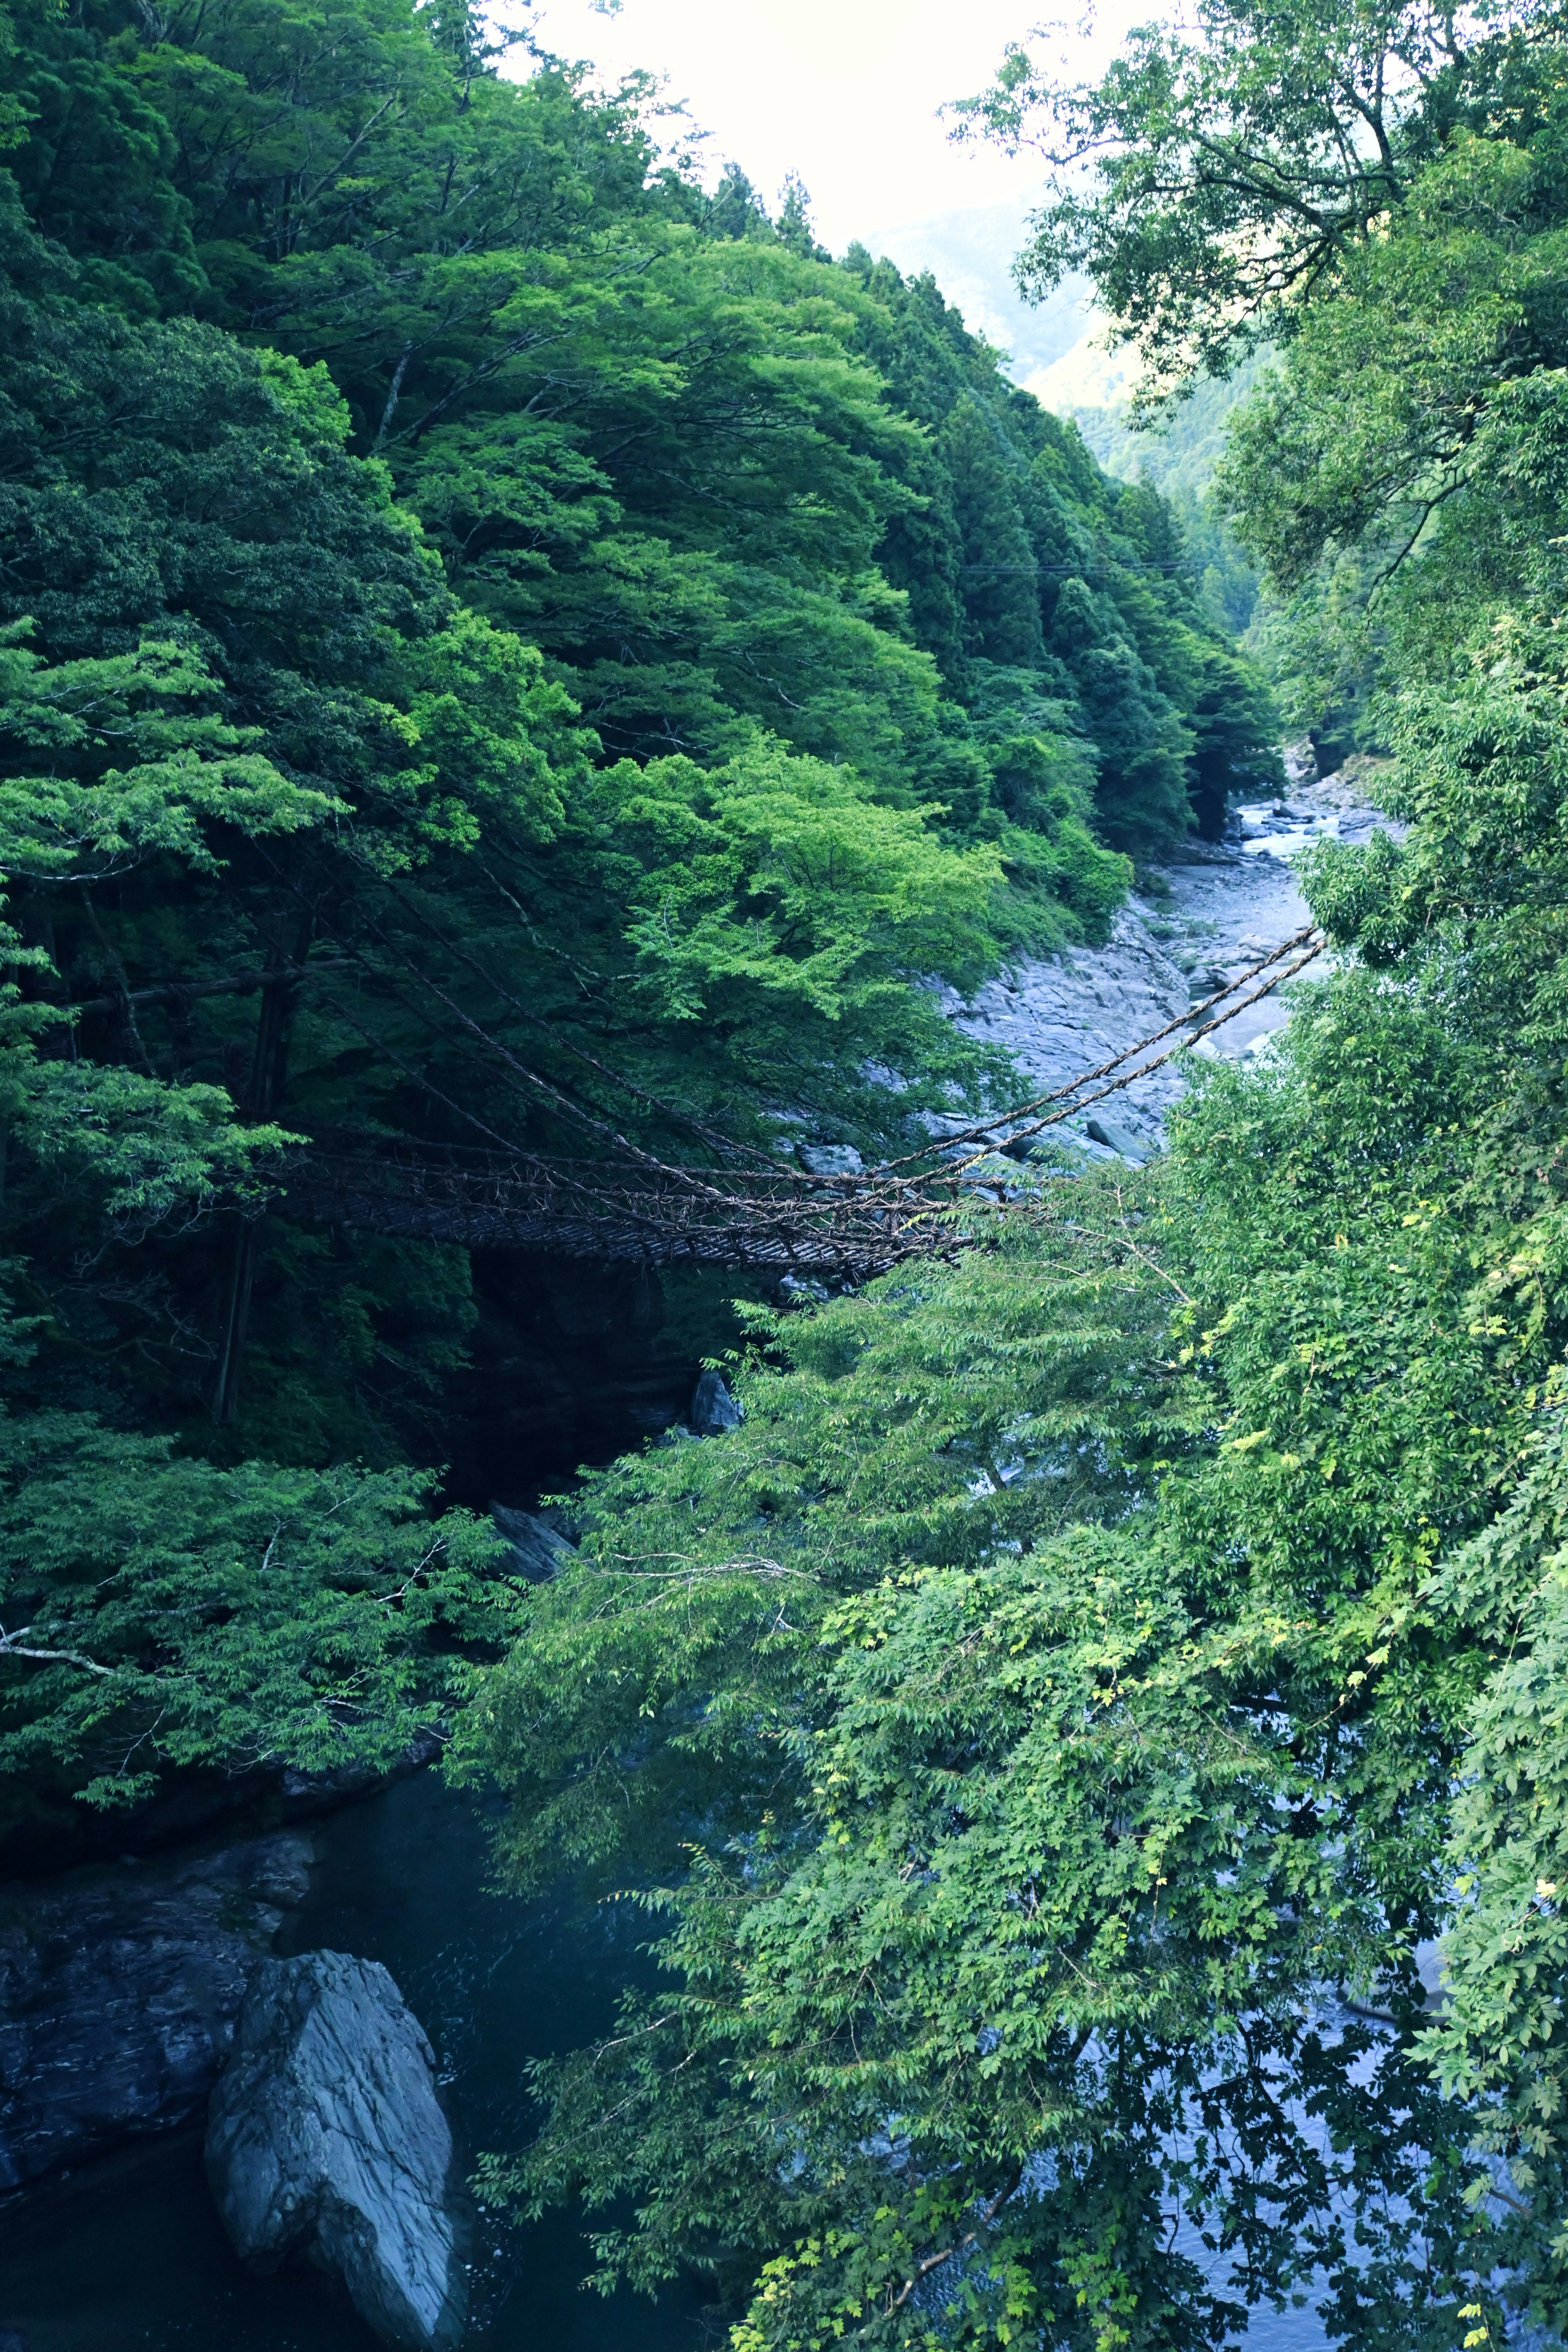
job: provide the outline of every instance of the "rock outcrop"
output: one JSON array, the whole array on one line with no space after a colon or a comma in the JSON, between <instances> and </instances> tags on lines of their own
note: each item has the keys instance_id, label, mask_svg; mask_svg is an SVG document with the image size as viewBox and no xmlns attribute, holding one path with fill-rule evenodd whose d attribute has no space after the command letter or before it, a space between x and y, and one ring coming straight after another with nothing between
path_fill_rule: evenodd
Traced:
<instances>
[{"instance_id":1,"label":"rock outcrop","mask_svg":"<svg viewBox=\"0 0 1568 2352\"><path fill-rule=\"evenodd\" d=\"M740 1425L744 1418L743 1407L731 1393L721 1374L710 1370L703 1371L697 1383L688 1414L689 1426L699 1436L720 1435Z\"/></svg>"},{"instance_id":2,"label":"rock outcrop","mask_svg":"<svg viewBox=\"0 0 1568 2352\"><path fill-rule=\"evenodd\" d=\"M796 1155L803 1169L809 1174L819 1177L852 1177L863 1173L863 1162L860 1153L855 1147L847 1145L802 1142L796 1146Z\"/></svg>"},{"instance_id":3,"label":"rock outcrop","mask_svg":"<svg viewBox=\"0 0 1568 2352\"><path fill-rule=\"evenodd\" d=\"M283 1834L252 1841L175 1865L125 1864L79 1872L45 1888L12 1886L0 1893L0 2187L11 2188L122 2142L176 2125L200 2111L227 2053L247 1979L269 1947L285 1911L307 1893L313 1849L303 1836Z\"/></svg>"},{"instance_id":4,"label":"rock outcrop","mask_svg":"<svg viewBox=\"0 0 1568 2352\"><path fill-rule=\"evenodd\" d=\"M327 1950L264 1962L254 1972L237 2022L232 2055L211 2099L205 2151L208 2177L230 2240L246 2263L263 2273L303 2258L342 2275L361 2315L386 2343L421 2352L443 2352L460 2339L466 2315L467 2277L450 2131L436 2095L433 2053L390 1974L378 1964Z\"/></svg>"},{"instance_id":5,"label":"rock outcrop","mask_svg":"<svg viewBox=\"0 0 1568 2352\"><path fill-rule=\"evenodd\" d=\"M55 1775L52 1785L10 1789L0 1825L0 1889L12 1882L55 1882L68 1871L119 1863L129 1853L142 1862L225 1842L235 1844L317 1819L426 1765L444 1750L441 1738L421 1731L390 1769L355 1764L311 1773L274 1760L239 1771L179 1767L162 1776L154 1794L128 1812L102 1811L76 1801L67 1774Z\"/></svg>"},{"instance_id":6,"label":"rock outcrop","mask_svg":"<svg viewBox=\"0 0 1568 2352\"><path fill-rule=\"evenodd\" d=\"M563 1560L571 1559L575 1548L545 1516L499 1503L491 1505L491 1520L510 1549L512 1571L533 1582L549 1581Z\"/></svg>"}]
</instances>

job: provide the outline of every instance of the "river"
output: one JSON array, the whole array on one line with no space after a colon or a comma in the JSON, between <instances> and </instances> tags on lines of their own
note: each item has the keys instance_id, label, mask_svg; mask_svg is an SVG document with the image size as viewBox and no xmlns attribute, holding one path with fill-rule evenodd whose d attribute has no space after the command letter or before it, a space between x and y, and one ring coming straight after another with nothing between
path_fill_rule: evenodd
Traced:
<instances>
[{"instance_id":1,"label":"river","mask_svg":"<svg viewBox=\"0 0 1568 2352\"><path fill-rule=\"evenodd\" d=\"M327 1946L386 1964L435 2046L456 2126L468 2151L513 2148L527 2135L526 2061L584 2042L610 2023L620 1988L649 1965L637 1951L647 1924L626 1906L579 1906L567 1892L526 1903L489 1890L487 1824L481 1809L426 1771L331 1817L310 1832L319 1855L308 1900L286 1917L278 1948L290 1953ZM303 2270L258 2281L241 2271L223 2235L202 2175L200 2130L189 2129L99 2160L0 2206L0 2352L374 2352L374 2339L333 2283ZM1244 811L1239 836L1173 866L1121 915L1107 950L1036 964L989 986L962 1017L981 1034L1011 1046L1032 1078L1052 1086L1156 1028L1221 975L1265 951L1306 920L1289 862L1303 841L1327 831L1358 838L1371 820L1352 792L1295 782L1288 815L1268 807ZM516 2230L481 2226L476 2249L472 2345L484 2352L693 2352L704 2336L699 2291L676 2287L654 2307L627 2294L605 2301L580 2286L589 2258L579 2223L560 2218ZM1119 1098L1115 1116L1152 1148L1180 1081L1167 1073ZM1326 2341L1313 2314L1258 2319L1248 2341L1261 2352L1318 2352ZM1220 1035L1225 1053L1256 1052L1286 1013L1271 999Z\"/></svg>"}]
</instances>

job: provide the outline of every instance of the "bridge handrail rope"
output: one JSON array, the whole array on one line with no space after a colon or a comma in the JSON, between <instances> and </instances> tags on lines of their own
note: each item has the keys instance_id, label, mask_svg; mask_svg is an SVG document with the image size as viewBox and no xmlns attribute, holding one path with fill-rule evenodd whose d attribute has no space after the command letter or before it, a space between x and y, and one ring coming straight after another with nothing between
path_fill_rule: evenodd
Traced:
<instances>
[{"instance_id":1,"label":"bridge handrail rope","mask_svg":"<svg viewBox=\"0 0 1568 2352\"><path fill-rule=\"evenodd\" d=\"M1150 1075L1268 994L1319 958L1328 942L1321 939L1307 946L1300 957L1273 978L1149 1062L1137 1065L1088 1095L1078 1095L1062 1108L1008 1136L1008 1143L1021 1142ZM987 1155L984 1150L964 1165L973 1166ZM1087 1076L1076 1082L1079 1086L1089 1083ZM1144 1045L1158 1040L1151 1037Z\"/></svg>"},{"instance_id":2,"label":"bridge handrail rope","mask_svg":"<svg viewBox=\"0 0 1568 2352\"><path fill-rule=\"evenodd\" d=\"M388 882L390 892L416 923L479 977L521 1019L549 1037L552 1045L609 1081L621 1091L636 1097L654 1109L721 1150L762 1160L766 1156L755 1148L735 1141L612 1068L573 1039L563 1036L558 1025L522 1003L486 965L468 950L446 937L437 925L395 884ZM426 986L432 985L409 958L398 955L396 959Z\"/></svg>"},{"instance_id":3,"label":"bridge handrail rope","mask_svg":"<svg viewBox=\"0 0 1568 2352\"><path fill-rule=\"evenodd\" d=\"M539 1236L557 1226L581 1255L702 1255L704 1243L714 1261L819 1268L839 1262L868 1274L933 1243L936 1219L989 1191L1004 1204L1017 1196L1010 1184L973 1174L1004 1142L1010 1150L1154 1072L1287 982L1325 951L1326 939L1309 924L1182 1015L1073 1080L918 1150L853 1175L817 1176L779 1167L721 1173L671 1163L640 1149L606 1123L579 1111L578 1123L611 1145L610 1162L520 1150L477 1120L499 1152L453 1146L422 1148L403 1138L376 1139L374 1148L345 1150L325 1139L298 1155L289 1191L303 1202L353 1202L346 1223L382 1214L416 1231L419 1216L447 1232ZM516 1060L437 985L416 974L458 1020L549 1097L563 1105L570 1099ZM1177 1039L1152 1060L1142 1057L1173 1036ZM978 1147L955 1162L953 1150Z\"/></svg>"},{"instance_id":4,"label":"bridge handrail rope","mask_svg":"<svg viewBox=\"0 0 1568 2352\"><path fill-rule=\"evenodd\" d=\"M605 1139L632 1160L671 1176L690 1178L701 1187L700 1172L676 1167L642 1150L514 1055L408 957L394 947L378 926L374 926L395 961L441 1003L473 1038L504 1062L516 1077L544 1097L560 1116ZM637 1094L669 1117L731 1150L752 1150L716 1135L689 1115L663 1103L563 1036L554 1025L519 1003L478 961L462 950L453 950L507 1003L561 1047L607 1077L624 1092ZM418 1089L454 1111L460 1120L489 1137L507 1153L524 1157L468 1108L456 1102L356 1018L331 991L323 991L323 998L368 1044L406 1075ZM311 913L323 930L336 936L348 959L384 991L389 981L356 942L342 937L318 907ZM392 895L445 946L452 945L392 884ZM401 997L405 1009L437 1035L442 1034L439 1024ZM274 865L279 882L303 901L303 893Z\"/></svg>"},{"instance_id":5,"label":"bridge handrail rope","mask_svg":"<svg viewBox=\"0 0 1568 2352\"><path fill-rule=\"evenodd\" d=\"M789 1186L807 1207L813 1198L866 1200L868 1189L893 1180L899 1192L952 1183L999 1148L998 1129L1011 1129L1000 1140L1014 1147L1159 1069L1304 969L1322 952L1327 941L1312 924L1306 924L1202 1001L1091 1070L1051 1090L851 1177L819 1176L767 1165L763 1152L724 1136L611 1068L518 999L478 957L447 939L438 926L388 877L382 877L405 913L478 975L508 1006L571 1055L625 1092L636 1096L709 1142L760 1163L745 1172L697 1169L650 1154L520 1059L382 933L382 943L419 986L428 991L466 1032L569 1120L602 1139L628 1162L702 1197L713 1210L752 1211L756 1200L719 1188L737 1181ZM418 1085L500 1146L510 1161L543 1165L537 1156L520 1151L470 1110L454 1102L335 1003L359 1034L384 1051ZM1137 1058L1178 1032L1187 1033L1165 1053L1146 1063ZM384 987L387 978L345 940L350 955ZM1273 971L1261 987L1226 1004L1248 982ZM1051 1104L1064 1107L1021 1128L1014 1124ZM952 1152L967 1143L976 1147L972 1158L954 1166ZM928 1165L939 1154L947 1166L941 1175ZM1299 948L1305 950L1284 970L1275 970ZM1109 1081L1089 1095L1081 1091L1101 1078ZM407 1007L439 1034L440 1024ZM1201 1018L1224 1004L1212 1020Z\"/></svg>"}]
</instances>

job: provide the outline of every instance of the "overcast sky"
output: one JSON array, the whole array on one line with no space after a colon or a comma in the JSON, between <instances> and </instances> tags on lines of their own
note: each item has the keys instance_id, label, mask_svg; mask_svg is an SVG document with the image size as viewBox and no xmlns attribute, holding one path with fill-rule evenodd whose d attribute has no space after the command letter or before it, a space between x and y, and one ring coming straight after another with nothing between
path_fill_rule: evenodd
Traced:
<instances>
[{"instance_id":1,"label":"overcast sky","mask_svg":"<svg viewBox=\"0 0 1568 2352\"><path fill-rule=\"evenodd\" d=\"M623 0L617 13L605 14L590 0L543 0L535 12L536 37L561 56L591 58L607 79L641 66L667 79L668 98L685 100L716 162L738 160L772 207L787 172L798 171L809 193L817 236L835 252L899 224L960 208L1028 199L1040 184L1037 163L952 146L936 111L946 101L976 92L989 79L1008 40L1022 38L1049 8L1021 0ZM1096 34L1058 35L1052 47L1078 49L1087 64L1111 38L1111 25L1140 21L1159 12L1150 0L1109 0Z\"/></svg>"}]
</instances>

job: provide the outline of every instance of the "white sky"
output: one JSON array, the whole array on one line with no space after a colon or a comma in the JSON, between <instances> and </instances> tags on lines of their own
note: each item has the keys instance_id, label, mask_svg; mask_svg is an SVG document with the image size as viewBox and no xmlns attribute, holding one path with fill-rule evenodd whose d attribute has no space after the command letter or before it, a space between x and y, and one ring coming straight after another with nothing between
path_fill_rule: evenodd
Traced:
<instances>
[{"instance_id":1,"label":"white sky","mask_svg":"<svg viewBox=\"0 0 1568 2352\"><path fill-rule=\"evenodd\" d=\"M686 101L694 122L711 135L706 152L716 166L733 157L773 208L786 173L797 170L810 194L816 234L835 252L899 224L960 208L1027 200L1040 185L1038 163L952 145L936 111L944 102L974 93L989 80L1008 40L1025 38L1045 10L1026 0L624 0L617 13L605 14L590 0L542 0L533 12L536 39L560 56L592 59L605 79L641 67L667 79L667 97ZM1159 14L1157 0L1107 0L1098 34L1059 32L1053 46L1078 51L1085 71L1110 45L1110 28Z\"/></svg>"}]
</instances>

